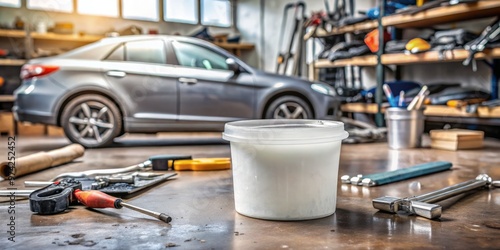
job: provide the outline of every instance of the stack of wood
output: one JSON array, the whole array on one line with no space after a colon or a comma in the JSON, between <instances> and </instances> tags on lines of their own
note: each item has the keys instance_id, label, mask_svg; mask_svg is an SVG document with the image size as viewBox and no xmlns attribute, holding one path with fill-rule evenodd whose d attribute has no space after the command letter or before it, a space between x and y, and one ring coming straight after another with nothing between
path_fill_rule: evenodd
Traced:
<instances>
[{"instance_id":1,"label":"stack of wood","mask_svg":"<svg viewBox=\"0 0 500 250\"><path fill-rule=\"evenodd\" d=\"M484 133L483 131L479 131L460 129L451 129L447 130L430 130L431 146L432 148L450 150L455 151L461 149L475 149L483 147Z\"/></svg>"}]
</instances>

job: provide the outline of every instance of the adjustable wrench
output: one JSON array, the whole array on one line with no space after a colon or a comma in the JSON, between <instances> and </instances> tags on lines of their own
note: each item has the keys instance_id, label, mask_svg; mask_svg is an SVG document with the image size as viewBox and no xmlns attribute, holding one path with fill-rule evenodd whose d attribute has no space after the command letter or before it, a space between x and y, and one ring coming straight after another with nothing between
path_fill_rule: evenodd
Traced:
<instances>
[{"instance_id":1,"label":"adjustable wrench","mask_svg":"<svg viewBox=\"0 0 500 250\"><path fill-rule=\"evenodd\" d=\"M460 194L476 189L488 187L492 184L492 178L485 174L482 174L477 176L474 180L471 180L454 185L435 191L417 196L403 198L399 198L387 196L377 198L372 201L374 208L391 213L397 213L398 211L402 211L424 217L430 219L436 219L440 217L442 212L442 208L440 205L431 203L444 200L454 196ZM492 185L497 186L497 181Z\"/></svg>"}]
</instances>

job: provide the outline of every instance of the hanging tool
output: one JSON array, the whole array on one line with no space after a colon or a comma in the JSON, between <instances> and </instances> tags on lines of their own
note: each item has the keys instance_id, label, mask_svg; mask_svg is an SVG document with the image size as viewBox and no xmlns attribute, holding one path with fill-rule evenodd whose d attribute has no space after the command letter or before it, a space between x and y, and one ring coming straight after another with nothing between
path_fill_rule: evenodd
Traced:
<instances>
[{"instance_id":1,"label":"hanging tool","mask_svg":"<svg viewBox=\"0 0 500 250\"><path fill-rule=\"evenodd\" d=\"M126 207L133 210L156 218L167 223L169 223L172 219L171 217L163 213L159 213L135 206L124 202L120 199L106 194L102 192L95 190L81 191L83 190L77 189L73 192L78 201L88 207L93 208L112 208L121 209L122 207Z\"/></svg>"},{"instance_id":2,"label":"hanging tool","mask_svg":"<svg viewBox=\"0 0 500 250\"><path fill-rule=\"evenodd\" d=\"M442 213L442 207L439 205L430 203L441 201L466 192L477 189L486 188L493 184L496 187L500 186L498 182L492 182L492 178L485 174L482 174L477 176L474 180L467 181L435 191L417 196L403 198L399 198L387 196L373 199L372 203L374 208L391 213L396 213L400 211L431 219L436 219L440 217Z\"/></svg>"},{"instance_id":3,"label":"hanging tool","mask_svg":"<svg viewBox=\"0 0 500 250\"><path fill-rule=\"evenodd\" d=\"M471 62L474 62L474 58L475 54L484 50L487 44L493 41L500 37L500 21L496 19L495 23L485 28L485 29L478 38L466 44L464 47L469 53L469 54L466 60L464 60L463 64L464 66L468 66ZM475 72L475 67L473 67L473 68Z\"/></svg>"},{"instance_id":4,"label":"hanging tool","mask_svg":"<svg viewBox=\"0 0 500 250\"><path fill-rule=\"evenodd\" d=\"M284 14L282 22L281 31L279 42L276 73L283 75L291 74L289 75L300 76L301 74L301 67L304 50L304 45L303 38L305 34L304 24L305 18L305 3L301 1L287 4L284 9ZM293 24L291 32L291 36L285 47L286 51L283 53L283 42L285 39L285 32L287 25L288 13L291 8L294 12L293 17ZM292 68L290 73L288 69L291 60L292 62Z\"/></svg>"},{"instance_id":5,"label":"hanging tool","mask_svg":"<svg viewBox=\"0 0 500 250\"><path fill-rule=\"evenodd\" d=\"M342 183L349 183L355 185L362 185L370 187L373 186L377 186L399 181L416 177L424 175L438 172L450 169L452 167L452 163L449 162L439 161L416 165L411 167L385 172L372 174L363 176L364 175L357 175L353 177L346 175L342 176L341 179Z\"/></svg>"}]
</instances>

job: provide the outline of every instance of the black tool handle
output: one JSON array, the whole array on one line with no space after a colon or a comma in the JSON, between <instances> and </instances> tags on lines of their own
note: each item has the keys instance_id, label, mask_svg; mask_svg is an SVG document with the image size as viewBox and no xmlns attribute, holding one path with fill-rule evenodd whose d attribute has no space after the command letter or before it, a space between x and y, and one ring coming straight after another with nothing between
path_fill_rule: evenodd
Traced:
<instances>
[{"instance_id":1,"label":"black tool handle","mask_svg":"<svg viewBox=\"0 0 500 250\"><path fill-rule=\"evenodd\" d=\"M30 206L30 210L39 214L46 215L59 213L65 211L71 204L76 202L73 192L76 188L81 189L82 185L80 182L73 179L64 179L55 183L40 189L36 190L30 194L29 198Z\"/></svg>"}]
</instances>

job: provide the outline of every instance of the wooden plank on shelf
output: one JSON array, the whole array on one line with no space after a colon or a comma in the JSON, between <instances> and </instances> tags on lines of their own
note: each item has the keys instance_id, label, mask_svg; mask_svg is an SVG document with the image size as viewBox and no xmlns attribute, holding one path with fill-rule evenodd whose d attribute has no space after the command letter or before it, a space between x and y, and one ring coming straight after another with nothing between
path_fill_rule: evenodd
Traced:
<instances>
[{"instance_id":1,"label":"wooden plank on shelf","mask_svg":"<svg viewBox=\"0 0 500 250\"><path fill-rule=\"evenodd\" d=\"M26 63L26 60L18 59L0 59L0 65L5 66L21 66Z\"/></svg>"},{"instance_id":2,"label":"wooden plank on shelf","mask_svg":"<svg viewBox=\"0 0 500 250\"><path fill-rule=\"evenodd\" d=\"M408 64L423 63L446 62L450 62L463 61L469 56L469 52L463 49L457 49L455 50L447 51L443 53L443 58L441 59L438 51L430 51L422 53L414 54L406 54L402 53L392 54L384 54L382 57L382 63L388 65L399 65ZM495 48L493 49L487 49L484 51L476 54L475 57L477 60L497 58L500 58L500 48Z\"/></svg>"},{"instance_id":3,"label":"wooden plank on shelf","mask_svg":"<svg viewBox=\"0 0 500 250\"><path fill-rule=\"evenodd\" d=\"M92 35L68 34L45 33L44 34L33 32L32 31L31 35L33 39L44 40L53 40L71 42L76 42L89 43L97 41L105 37L104 36Z\"/></svg>"},{"instance_id":4,"label":"wooden plank on shelf","mask_svg":"<svg viewBox=\"0 0 500 250\"><path fill-rule=\"evenodd\" d=\"M255 45L254 44L246 43L223 43L215 42L214 44L224 49L235 49L246 50L250 50L254 49Z\"/></svg>"},{"instance_id":5,"label":"wooden plank on shelf","mask_svg":"<svg viewBox=\"0 0 500 250\"><path fill-rule=\"evenodd\" d=\"M407 64L453 62L462 61L468 57L469 53L463 49L458 49L444 52L443 58L440 58L438 51L431 51L415 54L396 53L392 54L384 54L382 57L382 63L386 65L402 65ZM348 59L342 59L331 62L325 59L321 59L315 62L315 68L321 68L344 67L349 65L360 66L376 66L377 62L377 59L375 55L367 55L365 56L355 57ZM486 49L485 51L477 53L474 57L478 60L500 58L500 48L495 48L491 49Z\"/></svg>"},{"instance_id":6,"label":"wooden plank on shelf","mask_svg":"<svg viewBox=\"0 0 500 250\"><path fill-rule=\"evenodd\" d=\"M387 16L382 19L382 24L385 26L394 26L400 28L423 27L428 27L433 25L461 21L465 21L473 19L490 17L499 15L500 11L500 0L492 0L490 1L478 1L480 2L466 4L466 3L449 6L444 6L431 9L417 13L413 15L405 14L398 14Z\"/></svg>"},{"instance_id":7,"label":"wooden plank on shelf","mask_svg":"<svg viewBox=\"0 0 500 250\"><path fill-rule=\"evenodd\" d=\"M51 40L64 41L79 42L83 42L88 43L100 40L105 36L93 35L67 34L47 33L43 33L31 32L31 37L36 40ZM25 38L27 33L23 30L10 30L0 29L0 37Z\"/></svg>"},{"instance_id":8,"label":"wooden plank on shelf","mask_svg":"<svg viewBox=\"0 0 500 250\"><path fill-rule=\"evenodd\" d=\"M482 107L478 107L478 113L479 117L486 118L500 118L500 107L488 107L484 106Z\"/></svg>"},{"instance_id":9,"label":"wooden plank on shelf","mask_svg":"<svg viewBox=\"0 0 500 250\"><path fill-rule=\"evenodd\" d=\"M377 63L377 59L376 55L366 55L364 56L360 56L347 59L339 59L332 62L326 59L321 59L316 62L315 65L316 68L322 68L339 67L343 67L352 65L355 66L375 66Z\"/></svg>"},{"instance_id":10,"label":"wooden plank on shelf","mask_svg":"<svg viewBox=\"0 0 500 250\"><path fill-rule=\"evenodd\" d=\"M351 25L348 25L340 27L333 28L331 32L326 34L320 35L317 37L342 34L349 33L355 33L360 31L364 31L374 29L378 27L378 21L376 20L370 20L368 21L367 21Z\"/></svg>"},{"instance_id":11,"label":"wooden plank on shelf","mask_svg":"<svg viewBox=\"0 0 500 250\"><path fill-rule=\"evenodd\" d=\"M12 30L0 29L0 37L4 37L19 38L24 38L26 36L26 32L23 30Z\"/></svg>"},{"instance_id":12,"label":"wooden plank on shelf","mask_svg":"<svg viewBox=\"0 0 500 250\"><path fill-rule=\"evenodd\" d=\"M424 115L429 116L443 116L464 117L478 117L478 113L467 113L466 111L466 107L459 108L449 107L445 105L427 105L424 111Z\"/></svg>"},{"instance_id":13,"label":"wooden plank on shelf","mask_svg":"<svg viewBox=\"0 0 500 250\"><path fill-rule=\"evenodd\" d=\"M15 100L15 99L14 95L0 95L0 102L14 102Z\"/></svg>"},{"instance_id":14,"label":"wooden plank on shelf","mask_svg":"<svg viewBox=\"0 0 500 250\"><path fill-rule=\"evenodd\" d=\"M345 112L354 113L361 113L376 114L378 110L377 104L375 103L347 103L341 105L341 111ZM382 107L382 108L381 112L385 112L386 107Z\"/></svg>"}]
</instances>

